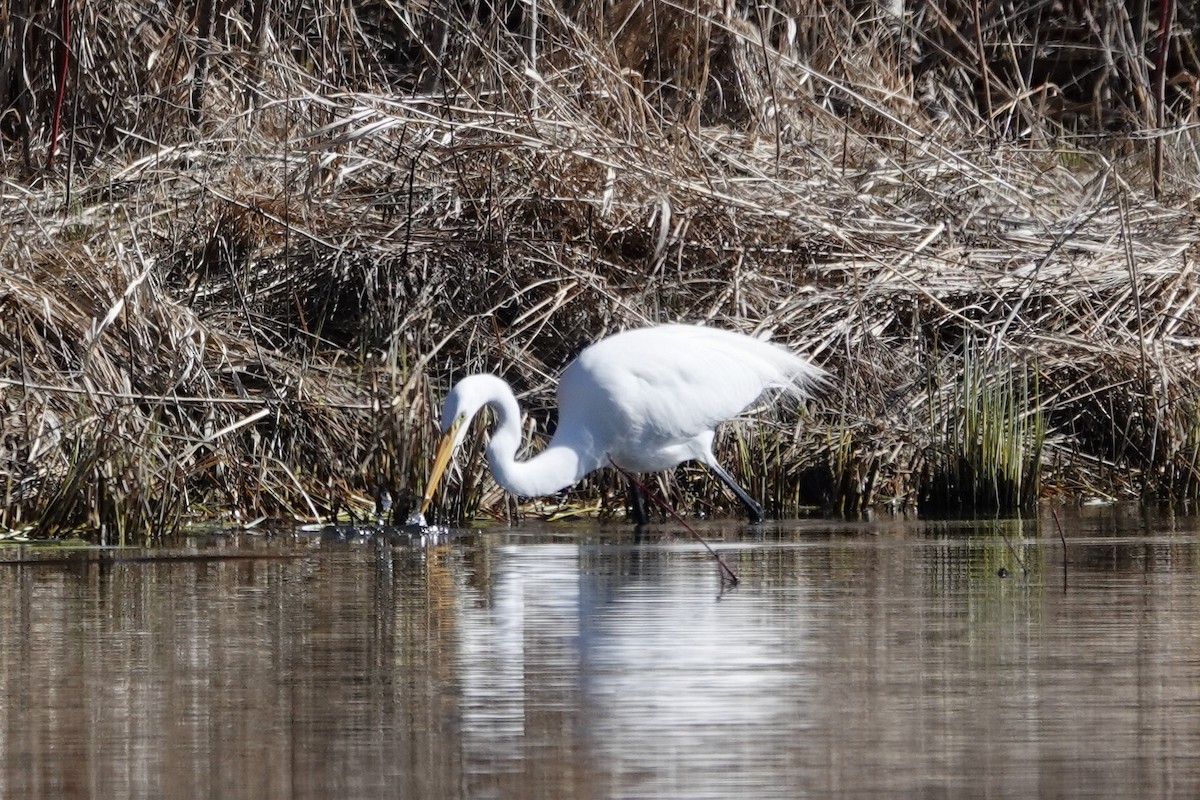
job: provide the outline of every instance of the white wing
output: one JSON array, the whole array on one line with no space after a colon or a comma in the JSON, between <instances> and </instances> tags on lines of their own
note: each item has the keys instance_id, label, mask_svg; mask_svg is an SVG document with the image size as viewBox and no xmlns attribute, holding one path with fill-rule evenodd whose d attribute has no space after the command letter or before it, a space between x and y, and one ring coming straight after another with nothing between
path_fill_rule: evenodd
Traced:
<instances>
[{"instance_id":1,"label":"white wing","mask_svg":"<svg viewBox=\"0 0 1200 800\"><path fill-rule=\"evenodd\" d=\"M686 325L668 325L619 333L588 348L565 371L559 386L559 435L589 449L602 467L607 453L624 454L625 463L641 463L643 469L662 469L657 463L679 463L672 449L714 429L717 424L742 412L768 388L782 388L803 395L824 378L824 372L783 347L725 330Z\"/></svg>"}]
</instances>

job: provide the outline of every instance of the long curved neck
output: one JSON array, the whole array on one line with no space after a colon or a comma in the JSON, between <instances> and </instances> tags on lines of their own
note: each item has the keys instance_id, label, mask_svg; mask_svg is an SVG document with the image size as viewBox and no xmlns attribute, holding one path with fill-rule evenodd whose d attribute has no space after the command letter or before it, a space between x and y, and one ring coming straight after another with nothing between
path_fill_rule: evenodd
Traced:
<instances>
[{"instance_id":1,"label":"long curved neck","mask_svg":"<svg viewBox=\"0 0 1200 800\"><path fill-rule=\"evenodd\" d=\"M521 443L520 411L516 400L510 390L488 402L496 415L496 424L487 449L487 458L493 477L506 490L519 496L534 497L552 494L576 482L595 467L583 464L579 450L555 436L545 450L523 462L515 459Z\"/></svg>"}]
</instances>

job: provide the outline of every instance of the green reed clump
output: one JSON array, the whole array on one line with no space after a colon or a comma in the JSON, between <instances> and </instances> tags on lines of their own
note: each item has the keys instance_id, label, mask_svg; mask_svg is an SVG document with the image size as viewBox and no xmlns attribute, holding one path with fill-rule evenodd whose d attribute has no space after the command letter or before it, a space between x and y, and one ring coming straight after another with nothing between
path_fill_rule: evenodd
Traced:
<instances>
[{"instance_id":1,"label":"green reed clump","mask_svg":"<svg viewBox=\"0 0 1200 800\"><path fill-rule=\"evenodd\" d=\"M964 344L957 378L947 393L930 388L930 414L935 434L929 481L922 491L924 508L971 508L979 510L1013 511L1031 509L1038 499L1042 447L1045 437L1045 423L1039 399L1039 381L1036 365L1011 363L969 339Z\"/></svg>"},{"instance_id":2,"label":"green reed clump","mask_svg":"<svg viewBox=\"0 0 1200 800\"><path fill-rule=\"evenodd\" d=\"M857 514L876 504L879 499L877 493L885 481L881 480L881 472L885 465L878 441L870 441L841 413L836 423L829 428L827 450L828 458L827 489L823 492L826 504L841 514Z\"/></svg>"}]
</instances>

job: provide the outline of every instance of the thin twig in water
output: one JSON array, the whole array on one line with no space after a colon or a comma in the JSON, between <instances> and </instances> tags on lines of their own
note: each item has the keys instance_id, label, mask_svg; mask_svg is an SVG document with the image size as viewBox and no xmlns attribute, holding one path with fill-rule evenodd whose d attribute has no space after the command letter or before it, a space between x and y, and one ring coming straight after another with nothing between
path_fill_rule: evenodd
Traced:
<instances>
[{"instance_id":1,"label":"thin twig in water","mask_svg":"<svg viewBox=\"0 0 1200 800\"><path fill-rule=\"evenodd\" d=\"M1001 530L1001 535L1010 553L1021 569L1023 577L1028 575L1028 570L1023 560L1014 547L1007 533Z\"/></svg>"},{"instance_id":2,"label":"thin twig in water","mask_svg":"<svg viewBox=\"0 0 1200 800\"><path fill-rule=\"evenodd\" d=\"M1052 510L1052 515L1055 521L1058 532L1063 549L1063 587L1064 595L1067 591L1068 585L1068 567L1067 544L1061 523L1056 511Z\"/></svg>"},{"instance_id":3,"label":"thin twig in water","mask_svg":"<svg viewBox=\"0 0 1200 800\"><path fill-rule=\"evenodd\" d=\"M737 585L739 580L736 574L713 548L672 508L653 493L638 479L615 463L610 456L609 461L615 469L646 496L650 498L670 515L674 520L688 531L713 557L721 569L724 577L733 585Z\"/></svg>"}]
</instances>

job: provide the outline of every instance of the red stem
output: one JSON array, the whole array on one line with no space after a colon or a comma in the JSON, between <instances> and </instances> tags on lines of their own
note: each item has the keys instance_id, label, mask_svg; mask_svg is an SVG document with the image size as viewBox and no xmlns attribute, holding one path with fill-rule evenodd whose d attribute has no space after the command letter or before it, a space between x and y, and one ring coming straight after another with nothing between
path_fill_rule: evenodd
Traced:
<instances>
[{"instance_id":1,"label":"red stem","mask_svg":"<svg viewBox=\"0 0 1200 800\"><path fill-rule=\"evenodd\" d=\"M52 121L52 127L46 165L47 169L51 167L56 152L61 122L62 110L64 104L69 65L70 19L70 0L62 0L61 11L61 34L59 68L59 78Z\"/></svg>"},{"instance_id":2,"label":"red stem","mask_svg":"<svg viewBox=\"0 0 1200 800\"><path fill-rule=\"evenodd\" d=\"M1157 132L1155 136L1152 171L1153 196L1158 197L1161 191L1163 164L1163 149L1162 130L1166 125L1165 96L1166 66L1169 44L1170 25L1174 9L1172 0L1161 0L1159 26L1157 34L1157 51L1155 55L1154 100Z\"/></svg>"},{"instance_id":3,"label":"red stem","mask_svg":"<svg viewBox=\"0 0 1200 800\"><path fill-rule=\"evenodd\" d=\"M647 497L664 509L674 520L688 531L708 552L715 560L719 566L725 579L732 585L736 586L739 581L736 574L721 557L677 512L649 490L644 484L624 469L616 464L609 455L609 460L613 467L629 481L635 485Z\"/></svg>"}]
</instances>

